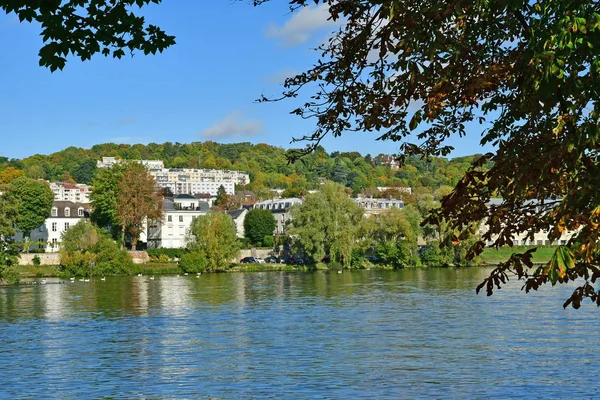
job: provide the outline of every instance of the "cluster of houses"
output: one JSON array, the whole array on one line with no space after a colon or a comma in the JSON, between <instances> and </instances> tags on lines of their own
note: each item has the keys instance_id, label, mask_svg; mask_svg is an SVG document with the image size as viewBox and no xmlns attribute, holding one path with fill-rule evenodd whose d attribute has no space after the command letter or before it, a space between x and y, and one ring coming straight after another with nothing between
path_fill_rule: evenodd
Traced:
<instances>
[{"instance_id":1,"label":"cluster of houses","mask_svg":"<svg viewBox=\"0 0 600 400\"><path fill-rule=\"evenodd\" d=\"M249 174L237 171L179 169L165 169L161 160L139 160L156 178L157 186L170 188L174 196L164 200L164 218L160 224L150 225L140 237L140 241L147 243L148 248L180 248L185 246L186 234L194 218L208 213L219 189L215 185L224 186L228 194L235 194L235 184L249 184ZM58 182L49 184L55 196L51 214L42 226L32 232L29 239L46 252L58 252L62 234L82 219L88 219L91 213L90 197L91 188L87 185ZM273 213L276 223L274 235L285 235L287 224L290 219L290 208L303 202L301 198L284 198L261 201L245 201L240 209L227 211L235 223L238 238L244 237L244 219L249 210L254 208L267 210ZM366 217L394 208L404 208L404 202L400 199L360 197L352 200L362 208ZM574 232L566 232L560 240L551 244L547 238L547 232L542 231L535 234L533 238L526 238L525 232L514 239L516 245L530 245L566 244ZM110 157L106 157L97 163L99 167L108 168L120 161ZM15 236L15 241L23 241L22 232ZM491 205L496 205L501 199L492 201ZM410 193L410 188L403 188L403 192ZM483 234L486 228L482 227L478 233Z\"/></svg>"}]
</instances>

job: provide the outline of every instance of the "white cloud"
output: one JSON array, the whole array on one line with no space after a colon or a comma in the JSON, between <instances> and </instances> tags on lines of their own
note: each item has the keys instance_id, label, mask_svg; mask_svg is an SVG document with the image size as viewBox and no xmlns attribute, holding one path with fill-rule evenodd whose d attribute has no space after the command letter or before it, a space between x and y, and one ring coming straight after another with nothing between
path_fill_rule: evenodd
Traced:
<instances>
[{"instance_id":1,"label":"white cloud","mask_svg":"<svg viewBox=\"0 0 600 400\"><path fill-rule=\"evenodd\" d=\"M216 123L200 132L200 136L209 139L219 139L241 137L247 137L254 136L264 131L263 120L255 120L251 121L247 120L242 120L242 113L239 111L235 111Z\"/></svg>"},{"instance_id":2,"label":"white cloud","mask_svg":"<svg viewBox=\"0 0 600 400\"><path fill-rule=\"evenodd\" d=\"M304 43L310 39L312 34L324 28L337 26L341 23L327 19L330 16L327 4L323 3L315 7L308 6L302 8L298 11L293 13L291 18L280 27L273 25L268 28L266 35L271 38L280 38L285 46L292 46Z\"/></svg>"}]
</instances>

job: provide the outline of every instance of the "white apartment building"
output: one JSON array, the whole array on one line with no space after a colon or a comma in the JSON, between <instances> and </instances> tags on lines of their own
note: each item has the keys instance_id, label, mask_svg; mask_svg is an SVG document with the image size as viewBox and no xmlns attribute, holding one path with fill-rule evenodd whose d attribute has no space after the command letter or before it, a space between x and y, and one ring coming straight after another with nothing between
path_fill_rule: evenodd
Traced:
<instances>
[{"instance_id":1,"label":"white apartment building","mask_svg":"<svg viewBox=\"0 0 600 400\"><path fill-rule=\"evenodd\" d=\"M193 195L201 193L207 193L215 197L220 186L224 187L226 193L231 195L235 194L235 185L246 185L250 183L250 177L248 173L240 171L204 169L192 169L174 168L168 169L164 168L164 163L160 160L133 160L140 163L146 167L151 175L155 178L158 187L170 189L173 194L188 194ZM98 168L109 168L124 161L111 157L103 157L102 160L97 162Z\"/></svg>"},{"instance_id":2,"label":"white apartment building","mask_svg":"<svg viewBox=\"0 0 600 400\"><path fill-rule=\"evenodd\" d=\"M74 184L62 182L53 182L49 184L51 189L54 193L54 201L68 201L78 203L90 203L89 195L90 193L90 186L83 184Z\"/></svg>"},{"instance_id":3,"label":"white apartment building","mask_svg":"<svg viewBox=\"0 0 600 400\"><path fill-rule=\"evenodd\" d=\"M125 160L118 159L115 157L103 157L101 161L97 161L97 168L110 168L115 165L124 162ZM134 162L140 163L150 170L164 169L164 165L163 161L159 160L131 160Z\"/></svg>"},{"instance_id":4,"label":"white apartment building","mask_svg":"<svg viewBox=\"0 0 600 400\"><path fill-rule=\"evenodd\" d=\"M224 187L226 194L235 195L235 183L231 181L198 181L178 180L172 181L168 180L163 176L151 174L155 176L156 182L158 187L170 189L174 195L185 194L193 195L203 193L209 194L213 197L216 197L220 186Z\"/></svg>"},{"instance_id":5,"label":"white apartment building","mask_svg":"<svg viewBox=\"0 0 600 400\"><path fill-rule=\"evenodd\" d=\"M44 248L47 253L59 251L61 241L61 235L67 230L81 220L89 218L90 211L89 204L66 201L54 201L51 211L50 217L46 219L45 223L38 228L34 229L30 234L30 242L44 242L38 245L40 248ZM18 231L13 239L18 242L23 242L23 233Z\"/></svg>"},{"instance_id":6,"label":"white apartment building","mask_svg":"<svg viewBox=\"0 0 600 400\"><path fill-rule=\"evenodd\" d=\"M208 203L199 200L188 194L181 194L172 199L165 199L163 207L164 211L164 219L160 225L150 226L147 230L147 242L148 248L183 248L186 244L186 235L194 218L205 214L210 211Z\"/></svg>"},{"instance_id":7,"label":"white apartment building","mask_svg":"<svg viewBox=\"0 0 600 400\"><path fill-rule=\"evenodd\" d=\"M302 204L302 200L298 198L286 198L288 199L267 200L254 204L254 209L262 209L271 211L275 217L276 225L274 235L284 235L286 232L286 224L291 218L289 211L291 207L298 204Z\"/></svg>"}]
</instances>

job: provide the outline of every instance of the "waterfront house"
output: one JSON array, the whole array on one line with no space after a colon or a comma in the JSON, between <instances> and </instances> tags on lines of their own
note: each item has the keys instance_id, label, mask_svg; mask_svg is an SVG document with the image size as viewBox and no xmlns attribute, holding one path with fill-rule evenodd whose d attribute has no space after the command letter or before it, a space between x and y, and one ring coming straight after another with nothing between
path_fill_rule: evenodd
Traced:
<instances>
[{"instance_id":1,"label":"waterfront house","mask_svg":"<svg viewBox=\"0 0 600 400\"><path fill-rule=\"evenodd\" d=\"M149 226L146 235L148 248L181 248L186 246L186 236L193 219L201 215L205 215L210 209L209 204L194 197L194 196L186 194L181 194L171 198L166 198L163 203L164 217L163 221Z\"/></svg>"},{"instance_id":2,"label":"waterfront house","mask_svg":"<svg viewBox=\"0 0 600 400\"><path fill-rule=\"evenodd\" d=\"M52 207L50 216L46 219L45 223L31 232L29 242L38 242L35 247L42 249L46 252L58 252L60 248L61 236L64 232L81 220L89 219L91 211L89 204L66 201L54 201ZM23 233L18 231L13 239L18 242L23 242Z\"/></svg>"}]
</instances>

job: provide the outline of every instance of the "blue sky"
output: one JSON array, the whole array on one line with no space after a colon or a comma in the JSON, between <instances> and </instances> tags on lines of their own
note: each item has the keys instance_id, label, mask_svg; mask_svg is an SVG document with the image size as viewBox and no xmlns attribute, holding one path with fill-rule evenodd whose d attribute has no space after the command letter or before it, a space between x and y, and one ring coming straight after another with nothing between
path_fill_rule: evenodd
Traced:
<instances>
[{"instance_id":1,"label":"blue sky","mask_svg":"<svg viewBox=\"0 0 600 400\"><path fill-rule=\"evenodd\" d=\"M14 15L0 15L0 45L3 60L0 64L0 155L21 158L38 153L47 154L71 146L88 148L97 143L148 143L205 141L266 143L289 148L291 139L310 133L315 123L288 114L298 103L292 100L276 103L254 103L261 94L276 95L281 92L283 79L312 65L318 54L313 50L335 27L326 17L325 9L312 7L290 14L286 1L273 1L256 8L247 2L228 0L165 0L162 5L144 8L147 20L176 35L177 45L156 56L138 55L117 60L97 56L86 62L70 58L64 70L53 73L39 66L37 53L42 44L38 25L19 22ZM375 134L362 133L327 139L322 143L328 151L359 151L363 154L396 153L398 143L374 141ZM480 152L478 128L466 138L453 141L455 157Z\"/></svg>"}]
</instances>

